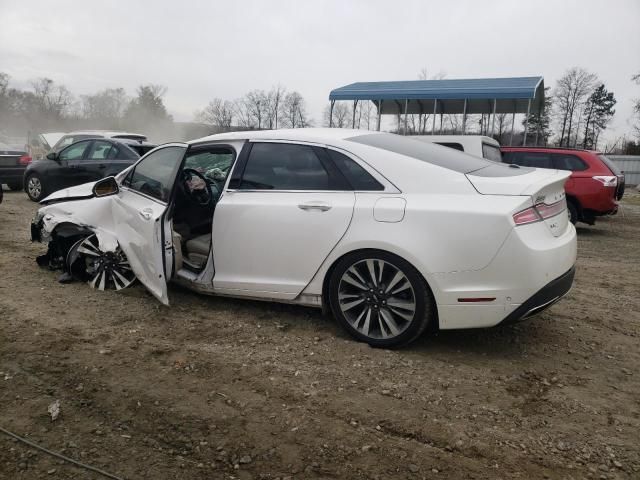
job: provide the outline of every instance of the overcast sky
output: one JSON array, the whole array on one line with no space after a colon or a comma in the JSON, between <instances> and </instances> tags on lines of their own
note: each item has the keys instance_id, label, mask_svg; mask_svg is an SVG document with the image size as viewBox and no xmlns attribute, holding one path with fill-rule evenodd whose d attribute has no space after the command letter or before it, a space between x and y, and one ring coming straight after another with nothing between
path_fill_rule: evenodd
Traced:
<instances>
[{"instance_id":1,"label":"overcast sky","mask_svg":"<svg viewBox=\"0 0 640 480\"><path fill-rule=\"evenodd\" d=\"M215 97L234 99L255 88L268 89L278 82L290 90L297 90L306 98L311 116L319 124L331 89L357 81L412 80L425 66L431 74L444 72L448 78L462 78L543 75L546 85L554 86L556 79L570 66L580 66L597 74L618 99L616 116L607 138L628 133L632 98L640 96L640 87L630 82L631 75L640 71L640 0L572 1L557 0L381 1L184 1L134 1L0 0L0 70L10 74L14 86L26 87L30 79L46 76L66 85L76 95L90 93L109 87L124 87L130 95L140 83L156 83L169 87L164 101L176 120L191 121L194 112Z\"/></svg>"}]
</instances>

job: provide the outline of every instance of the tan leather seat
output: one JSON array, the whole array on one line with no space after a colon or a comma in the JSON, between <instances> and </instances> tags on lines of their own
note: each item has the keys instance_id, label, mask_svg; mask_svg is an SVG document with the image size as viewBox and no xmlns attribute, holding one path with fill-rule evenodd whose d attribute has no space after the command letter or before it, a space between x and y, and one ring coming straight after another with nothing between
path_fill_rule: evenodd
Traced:
<instances>
[{"instance_id":1,"label":"tan leather seat","mask_svg":"<svg viewBox=\"0 0 640 480\"><path fill-rule=\"evenodd\" d=\"M212 234L205 234L191 239L186 242L186 249L188 254L196 254L201 255L207 257L209 254L211 243Z\"/></svg>"}]
</instances>

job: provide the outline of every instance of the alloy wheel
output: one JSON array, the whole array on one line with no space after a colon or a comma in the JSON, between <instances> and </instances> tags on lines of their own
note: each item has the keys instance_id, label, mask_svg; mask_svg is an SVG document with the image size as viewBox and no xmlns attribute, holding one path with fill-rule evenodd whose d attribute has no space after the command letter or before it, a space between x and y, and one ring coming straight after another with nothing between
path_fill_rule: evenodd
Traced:
<instances>
[{"instance_id":1,"label":"alloy wheel","mask_svg":"<svg viewBox=\"0 0 640 480\"><path fill-rule=\"evenodd\" d=\"M412 285L406 274L399 268L391 263L380 259L367 258L356 262L342 274L338 287L338 301L340 309L345 318L353 328L366 337L376 339L389 339L400 335L409 327L415 316L417 307L416 296Z\"/></svg>"},{"instance_id":2,"label":"alloy wheel","mask_svg":"<svg viewBox=\"0 0 640 480\"><path fill-rule=\"evenodd\" d=\"M29 196L33 199L38 199L42 193L43 189L42 184L39 178L35 176L31 176L28 180L27 185L27 189Z\"/></svg>"},{"instance_id":3,"label":"alloy wheel","mask_svg":"<svg viewBox=\"0 0 640 480\"><path fill-rule=\"evenodd\" d=\"M78 241L70 250L67 257L67 263L71 272L77 270L76 262L80 262L83 268L87 282L92 287L100 290L111 289L120 290L129 286L135 281L136 277L125 255L119 246L112 252L103 252L100 248L98 239L95 234Z\"/></svg>"}]
</instances>

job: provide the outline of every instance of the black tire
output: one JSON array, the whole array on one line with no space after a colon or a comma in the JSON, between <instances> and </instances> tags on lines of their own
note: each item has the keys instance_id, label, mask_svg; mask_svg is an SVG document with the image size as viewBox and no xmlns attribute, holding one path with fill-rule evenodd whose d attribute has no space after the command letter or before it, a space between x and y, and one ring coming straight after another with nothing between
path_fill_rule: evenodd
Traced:
<instances>
[{"instance_id":1,"label":"black tire","mask_svg":"<svg viewBox=\"0 0 640 480\"><path fill-rule=\"evenodd\" d=\"M40 176L35 173L31 173L27 178L25 182L25 190L29 198L34 202L38 202L46 196L46 188ZM36 187L39 185L39 188Z\"/></svg>"},{"instance_id":2,"label":"black tire","mask_svg":"<svg viewBox=\"0 0 640 480\"><path fill-rule=\"evenodd\" d=\"M571 223L574 225L577 223L578 219L578 213L577 209L575 205L572 201L568 201L567 204L568 209Z\"/></svg>"},{"instance_id":3,"label":"black tire","mask_svg":"<svg viewBox=\"0 0 640 480\"><path fill-rule=\"evenodd\" d=\"M435 321L436 315L435 304L429 287L415 268L402 258L383 251L368 250L351 253L342 258L336 265L330 278L328 291L330 307L334 316L339 322L353 337L374 347L391 348L406 345L420 337L431 322ZM393 284L399 271L402 279ZM365 284L360 280L366 280L366 289L359 288ZM372 266L374 273L366 276ZM363 300L354 307L348 305ZM354 278L359 287L350 281ZM412 312L405 305L413 306ZM409 287L400 288L408 283Z\"/></svg>"},{"instance_id":4,"label":"black tire","mask_svg":"<svg viewBox=\"0 0 640 480\"><path fill-rule=\"evenodd\" d=\"M13 182L7 184L10 190L15 191L19 191L23 189L22 183L20 182Z\"/></svg>"}]
</instances>

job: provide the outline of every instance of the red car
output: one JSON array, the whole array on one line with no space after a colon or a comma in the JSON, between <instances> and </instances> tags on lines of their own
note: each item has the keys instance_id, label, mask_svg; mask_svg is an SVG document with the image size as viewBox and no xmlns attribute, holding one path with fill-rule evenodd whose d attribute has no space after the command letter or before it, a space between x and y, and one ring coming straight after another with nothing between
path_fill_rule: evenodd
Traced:
<instances>
[{"instance_id":1,"label":"red car","mask_svg":"<svg viewBox=\"0 0 640 480\"><path fill-rule=\"evenodd\" d=\"M503 162L528 167L568 170L573 172L565 184L566 197L572 223L581 222L593 225L597 216L617 214L618 202L624 194L625 182L624 174L617 167L614 163L601 153L595 151L578 149L543 147L501 147Z\"/></svg>"}]
</instances>

